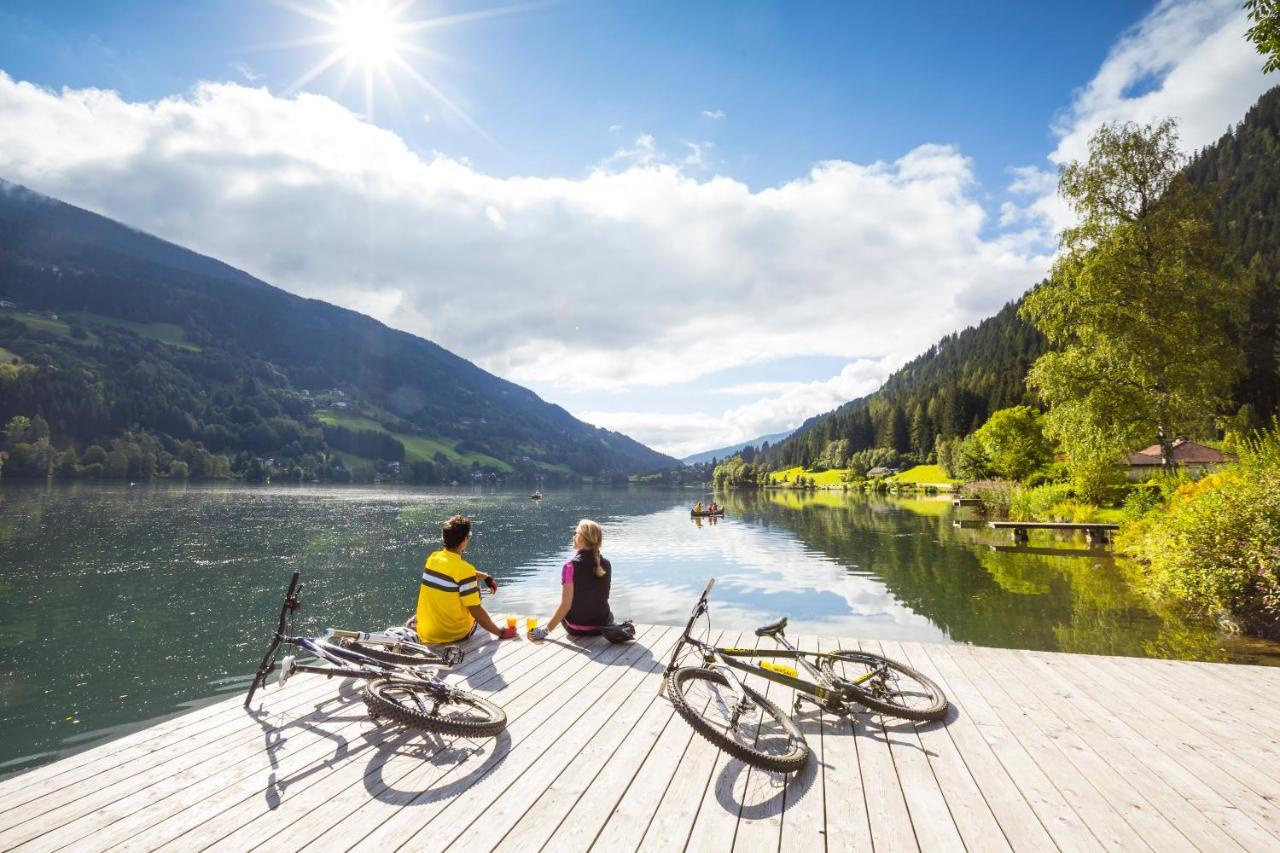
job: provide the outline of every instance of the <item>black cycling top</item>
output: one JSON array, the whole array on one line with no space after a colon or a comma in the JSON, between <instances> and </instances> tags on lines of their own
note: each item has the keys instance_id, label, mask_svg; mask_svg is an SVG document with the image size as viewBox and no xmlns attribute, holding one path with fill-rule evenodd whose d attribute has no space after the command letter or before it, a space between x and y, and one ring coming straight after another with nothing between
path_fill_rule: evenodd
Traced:
<instances>
[{"instance_id":1,"label":"black cycling top","mask_svg":"<svg viewBox=\"0 0 1280 853\"><path fill-rule=\"evenodd\" d=\"M603 577L596 575L594 553L589 550L580 550L563 567L562 583L571 580L574 584L573 600L564 621L574 627L595 627L612 624L612 616L609 606L609 599L611 576L611 563L601 556L600 563L605 572Z\"/></svg>"}]
</instances>

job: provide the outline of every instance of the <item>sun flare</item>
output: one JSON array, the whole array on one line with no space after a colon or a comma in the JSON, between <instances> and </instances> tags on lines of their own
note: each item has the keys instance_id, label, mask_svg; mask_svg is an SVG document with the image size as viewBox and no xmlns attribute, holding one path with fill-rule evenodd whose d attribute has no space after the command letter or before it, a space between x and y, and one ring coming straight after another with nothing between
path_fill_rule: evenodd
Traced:
<instances>
[{"instance_id":1,"label":"sun flare","mask_svg":"<svg viewBox=\"0 0 1280 853\"><path fill-rule=\"evenodd\" d=\"M297 91L323 75L337 75L337 89L341 93L354 75L363 94L365 117L373 119L375 89L389 95L394 104L401 106L395 78L407 79L438 102L446 112L499 148L498 144L438 85L416 67L414 61L442 60L446 57L422 44L423 36L428 32L519 12L534 7L537 3L523 3L424 18L410 18L415 0L332 0L322 3L311 0L275 0L280 4L313 21L321 27L319 32L277 45L281 47L327 46L328 51L287 88L289 92Z\"/></svg>"},{"instance_id":2,"label":"sun flare","mask_svg":"<svg viewBox=\"0 0 1280 853\"><path fill-rule=\"evenodd\" d=\"M338 11L333 20L334 32L338 46L348 60L366 67L380 67L391 63L400 57L403 47L401 40L402 23L397 20L396 11L387 5L376 0L353 0Z\"/></svg>"}]
</instances>

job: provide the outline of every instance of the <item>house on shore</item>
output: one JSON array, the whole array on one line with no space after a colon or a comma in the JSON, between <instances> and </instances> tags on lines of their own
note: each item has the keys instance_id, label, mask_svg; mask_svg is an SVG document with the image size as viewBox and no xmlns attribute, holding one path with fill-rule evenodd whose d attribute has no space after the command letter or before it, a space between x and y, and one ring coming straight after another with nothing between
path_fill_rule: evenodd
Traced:
<instances>
[{"instance_id":1,"label":"house on shore","mask_svg":"<svg viewBox=\"0 0 1280 853\"><path fill-rule=\"evenodd\" d=\"M1178 439L1173 442L1172 449L1173 462L1176 467L1198 477L1218 470L1227 464L1238 461L1238 457L1201 444L1184 439ZM1142 450L1127 454L1128 471L1127 475L1129 480L1138 481L1144 480L1160 472L1164 464L1161 445L1155 444Z\"/></svg>"}]
</instances>

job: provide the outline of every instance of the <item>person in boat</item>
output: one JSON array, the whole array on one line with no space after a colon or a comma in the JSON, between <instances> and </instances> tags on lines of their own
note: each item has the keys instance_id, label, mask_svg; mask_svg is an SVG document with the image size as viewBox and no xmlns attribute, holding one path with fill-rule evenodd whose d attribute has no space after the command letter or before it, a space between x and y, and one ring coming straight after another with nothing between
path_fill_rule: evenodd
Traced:
<instances>
[{"instance_id":1,"label":"person in boat","mask_svg":"<svg viewBox=\"0 0 1280 853\"><path fill-rule=\"evenodd\" d=\"M701 501L698 501L692 511L696 514L703 514L703 505Z\"/></svg>"},{"instance_id":2,"label":"person in boat","mask_svg":"<svg viewBox=\"0 0 1280 853\"><path fill-rule=\"evenodd\" d=\"M478 570L462 557L472 539L472 523L470 518L456 514L442 525L443 549L435 551L427 558L421 578L416 613L405 625L416 629L421 642L431 644L458 642L471 636L478 625L499 639L515 637L515 631L500 629L481 605L479 583L485 583L492 594L497 591L497 583L491 576Z\"/></svg>"},{"instance_id":3,"label":"person in boat","mask_svg":"<svg viewBox=\"0 0 1280 853\"><path fill-rule=\"evenodd\" d=\"M719 512L719 505L713 501L708 504L707 509L708 514L715 514Z\"/></svg>"},{"instance_id":4,"label":"person in boat","mask_svg":"<svg viewBox=\"0 0 1280 853\"><path fill-rule=\"evenodd\" d=\"M555 612L545 626L536 628L528 634L531 640L541 640L562 623L570 636L587 636L601 633L601 629L614 624L609 602L612 573L610 561L601 554L602 528L593 520L583 519L576 526L572 541L575 555L563 564L561 572L561 601Z\"/></svg>"}]
</instances>

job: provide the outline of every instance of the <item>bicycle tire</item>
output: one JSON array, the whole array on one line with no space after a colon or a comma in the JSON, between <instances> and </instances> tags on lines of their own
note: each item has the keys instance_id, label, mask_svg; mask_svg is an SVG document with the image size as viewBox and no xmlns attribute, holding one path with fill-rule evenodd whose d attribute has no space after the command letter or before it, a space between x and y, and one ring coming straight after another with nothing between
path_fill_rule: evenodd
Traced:
<instances>
[{"instance_id":1,"label":"bicycle tire","mask_svg":"<svg viewBox=\"0 0 1280 853\"><path fill-rule=\"evenodd\" d=\"M488 737L496 735L504 729L507 721L505 711L497 705L465 691L451 690L447 694L426 685L398 678L382 678L367 681L363 693L363 698L370 715L376 718L385 718L399 724L435 732L472 737ZM451 707L467 715L459 716L444 710Z\"/></svg>"},{"instance_id":2,"label":"bicycle tire","mask_svg":"<svg viewBox=\"0 0 1280 853\"><path fill-rule=\"evenodd\" d=\"M440 655L408 651L394 652L379 644L370 644L347 638L340 641L342 647L380 661L394 664L414 666L419 665L442 665L444 660Z\"/></svg>"},{"instance_id":3,"label":"bicycle tire","mask_svg":"<svg viewBox=\"0 0 1280 853\"><path fill-rule=\"evenodd\" d=\"M945 717L949 703L940 687L925 675L906 665L880 655L856 650L836 650L820 654L819 667L843 679L855 702L880 713L913 721L931 721ZM833 658L852 663L867 669L884 666L893 673L894 688L890 691L884 682L879 680L871 690L852 683L852 679L835 672L831 662ZM923 704L909 704L900 698L908 695L923 696ZM918 689L913 691L904 689L903 679L914 682Z\"/></svg>"},{"instance_id":4,"label":"bicycle tire","mask_svg":"<svg viewBox=\"0 0 1280 853\"><path fill-rule=\"evenodd\" d=\"M736 739L705 716L697 701L690 702L690 695L698 682L725 687L730 685L725 675L713 669L698 667L682 667L671 673L668 683L668 695L675 709L697 733L730 755L753 767L783 772L794 772L803 768L809 757L810 749L798 727L780 708L747 685L742 685L745 692L761 711L756 732L748 732L752 738L751 744ZM776 730L786 735L786 751L781 753L763 751L756 746L760 741L761 730L770 718ZM769 741L772 745L779 739L770 735ZM755 722L754 718L748 721L748 727Z\"/></svg>"}]
</instances>

